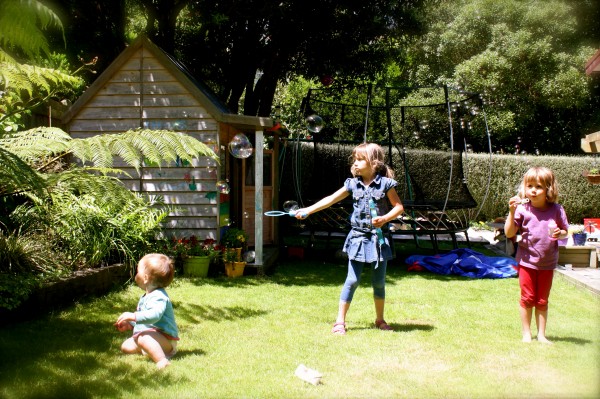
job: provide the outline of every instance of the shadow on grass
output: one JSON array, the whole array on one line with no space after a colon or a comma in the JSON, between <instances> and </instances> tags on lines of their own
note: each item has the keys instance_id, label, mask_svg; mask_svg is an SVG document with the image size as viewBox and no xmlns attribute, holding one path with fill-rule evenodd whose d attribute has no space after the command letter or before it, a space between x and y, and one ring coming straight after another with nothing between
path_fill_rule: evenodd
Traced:
<instances>
[{"instance_id":1,"label":"shadow on grass","mask_svg":"<svg viewBox=\"0 0 600 399\"><path fill-rule=\"evenodd\" d=\"M431 331L435 329L435 326L426 322L411 321L402 324L398 323L388 323L392 330L388 333L403 333L417 331ZM363 326L353 326L348 329L350 330L368 330L375 329L374 325L365 325Z\"/></svg>"},{"instance_id":2,"label":"shadow on grass","mask_svg":"<svg viewBox=\"0 0 600 399\"><path fill-rule=\"evenodd\" d=\"M226 307L206 306L198 305L191 303L180 303L175 303L175 310L177 313L177 318L192 324L201 322L202 321L214 321L216 322L224 320L230 321L255 317L267 314L267 311L253 309L239 306Z\"/></svg>"},{"instance_id":3,"label":"shadow on grass","mask_svg":"<svg viewBox=\"0 0 600 399\"><path fill-rule=\"evenodd\" d=\"M569 337L561 337L547 336L548 340L552 342L568 342L580 345L591 344L593 341L586 339L577 338Z\"/></svg>"},{"instance_id":4,"label":"shadow on grass","mask_svg":"<svg viewBox=\"0 0 600 399\"><path fill-rule=\"evenodd\" d=\"M37 398L75 397L79 398L120 396L124 389L134 394L143 387L152 386L162 386L165 382L164 378L157 378L155 369L141 363L139 367L113 361L119 349L116 339L120 344L119 334L109 322L89 320L94 316L90 314L84 319L65 319L53 316L47 316L35 321L6 326L0 332L0 351L2 358L0 365L0 387L13 387L8 397ZM98 378L98 370L102 370L102 378ZM0 388L0 396L4 397Z\"/></svg>"}]
</instances>

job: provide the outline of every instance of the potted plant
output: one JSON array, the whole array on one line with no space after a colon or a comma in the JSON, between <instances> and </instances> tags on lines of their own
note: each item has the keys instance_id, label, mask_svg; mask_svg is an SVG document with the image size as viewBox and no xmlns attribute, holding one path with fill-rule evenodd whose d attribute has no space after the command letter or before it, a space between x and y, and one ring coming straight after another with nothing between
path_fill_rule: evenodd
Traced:
<instances>
[{"instance_id":1,"label":"potted plant","mask_svg":"<svg viewBox=\"0 0 600 399\"><path fill-rule=\"evenodd\" d=\"M175 257L179 259L183 262L183 270L185 275L199 277L206 277L210 263L215 261L221 255L221 248L213 238L207 238L203 240L199 240L195 235L188 238L173 239L172 251Z\"/></svg>"},{"instance_id":2,"label":"potted plant","mask_svg":"<svg viewBox=\"0 0 600 399\"><path fill-rule=\"evenodd\" d=\"M572 232L573 242L575 246L581 246L585 245L586 241L587 235L585 232L584 228L577 228L572 230Z\"/></svg>"},{"instance_id":3,"label":"potted plant","mask_svg":"<svg viewBox=\"0 0 600 399\"><path fill-rule=\"evenodd\" d=\"M241 261L242 251L246 244L248 239L248 235L244 230L237 228L229 227L222 236L221 241L222 246L228 249L234 249L237 255L237 261Z\"/></svg>"},{"instance_id":4,"label":"potted plant","mask_svg":"<svg viewBox=\"0 0 600 399\"><path fill-rule=\"evenodd\" d=\"M600 184L600 169L596 167L595 167L583 172L583 176L587 179L589 183L594 184Z\"/></svg>"},{"instance_id":5,"label":"potted plant","mask_svg":"<svg viewBox=\"0 0 600 399\"><path fill-rule=\"evenodd\" d=\"M238 277L243 275L244 270L245 266L245 262L241 260L238 253L232 248L225 248L223 254L223 258L225 269L226 275L229 277Z\"/></svg>"},{"instance_id":6,"label":"potted plant","mask_svg":"<svg viewBox=\"0 0 600 399\"><path fill-rule=\"evenodd\" d=\"M225 232L221 240L221 244L226 248L243 248L248 240L248 236L246 232L240 228L229 227Z\"/></svg>"}]
</instances>

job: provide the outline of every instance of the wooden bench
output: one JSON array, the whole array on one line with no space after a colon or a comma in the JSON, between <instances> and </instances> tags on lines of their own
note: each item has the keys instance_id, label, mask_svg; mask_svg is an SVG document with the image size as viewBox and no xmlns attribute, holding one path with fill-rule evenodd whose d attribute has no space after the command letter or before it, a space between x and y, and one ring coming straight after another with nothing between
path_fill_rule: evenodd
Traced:
<instances>
[{"instance_id":1,"label":"wooden bench","mask_svg":"<svg viewBox=\"0 0 600 399\"><path fill-rule=\"evenodd\" d=\"M566 264L572 264L573 267L583 267L598 268L598 257L595 246L572 246L568 245L559 247L559 258L558 263L563 265Z\"/></svg>"}]
</instances>

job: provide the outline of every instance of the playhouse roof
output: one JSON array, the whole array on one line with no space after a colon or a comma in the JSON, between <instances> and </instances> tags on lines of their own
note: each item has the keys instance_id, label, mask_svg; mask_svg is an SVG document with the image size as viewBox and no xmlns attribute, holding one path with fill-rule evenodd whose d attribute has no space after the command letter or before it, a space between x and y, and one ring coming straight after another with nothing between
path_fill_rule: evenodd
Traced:
<instances>
[{"instance_id":1,"label":"playhouse roof","mask_svg":"<svg viewBox=\"0 0 600 399\"><path fill-rule=\"evenodd\" d=\"M85 106L94 96L127 61L142 47L152 53L164 66L200 103L211 115L216 121L230 125L242 131L252 131L265 129L274 126L271 118L234 114L216 96L207 86L193 77L187 70L183 64L164 51L145 36L140 36L119 55L78 99L63 116L63 123L68 124Z\"/></svg>"},{"instance_id":2,"label":"playhouse roof","mask_svg":"<svg viewBox=\"0 0 600 399\"><path fill-rule=\"evenodd\" d=\"M594 55L587 61L585 66L586 72L587 75L591 75L594 73L600 73L600 49L598 49Z\"/></svg>"}]
</instances>

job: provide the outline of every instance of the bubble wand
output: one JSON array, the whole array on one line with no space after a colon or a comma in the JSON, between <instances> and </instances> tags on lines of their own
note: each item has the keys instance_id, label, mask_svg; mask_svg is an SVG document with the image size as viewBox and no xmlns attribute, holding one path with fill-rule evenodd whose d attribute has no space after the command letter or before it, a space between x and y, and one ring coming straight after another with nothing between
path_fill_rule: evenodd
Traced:
<instances>
[{"instance_id":1,"label":"bubble wand","mask_svg":"<svg viewBox=\"0 0 600 399\"><path fill-rule=\"evenodd\" d=\"M291 217L295 217L297 215L298 211L297 210L283 211L274 210L265 212L264 213L265 216L282 216L286 215ZM302 217L304 218L308 216L306 213L301 213Z\"/></svg>"}]
</instances>

